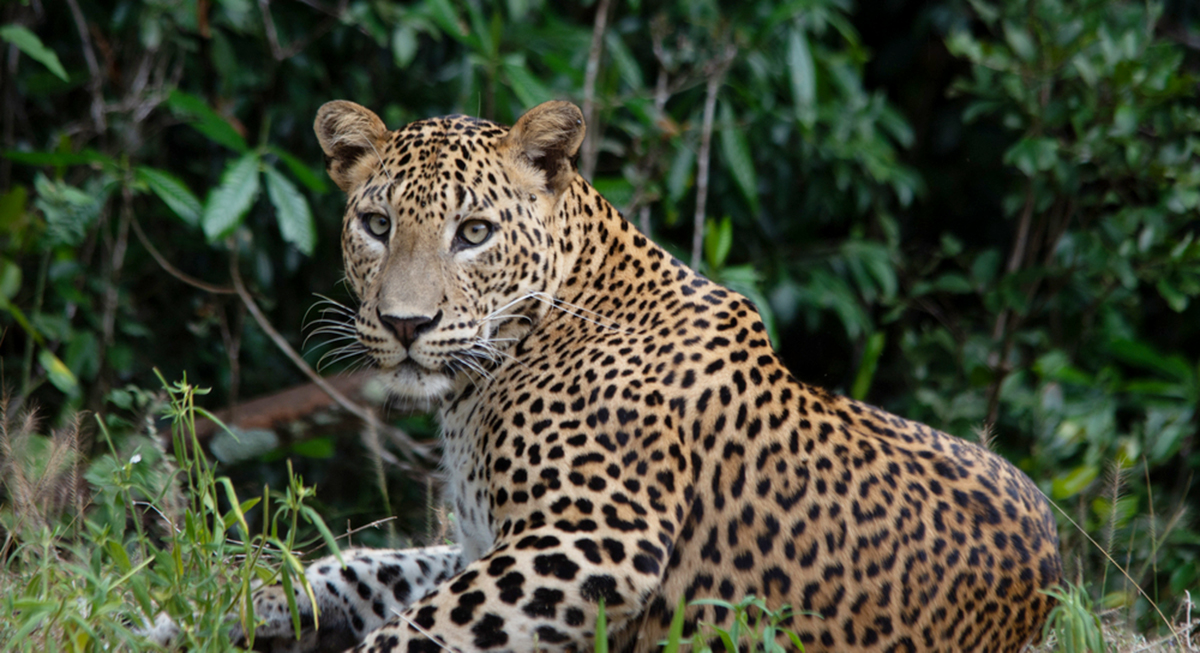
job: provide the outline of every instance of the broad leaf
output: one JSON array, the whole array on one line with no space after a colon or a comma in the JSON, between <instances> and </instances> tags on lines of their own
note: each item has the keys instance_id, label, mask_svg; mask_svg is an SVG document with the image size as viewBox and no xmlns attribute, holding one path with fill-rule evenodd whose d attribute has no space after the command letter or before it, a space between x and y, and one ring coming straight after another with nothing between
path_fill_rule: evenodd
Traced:
<instances>
[{"instance_id":1,"label":"broad leaf","mask_svg":"<svg viewBox=\"0 0 1200 653\"><path fill-rule=\"evenodd\" d=\"M12 149L0 151L3 157L15 163L37 166L61 166L84 165L97 163L111 165L117 165L113 159L93 149L85 149L79 152L17 151Z\"/></svg>"},{"instance_id":2,"label":"broad leaf","mask_svg":"<svg viewBox=\"0 0 1200 653\"><path fill-rule=\"evenodd\" d=\"M316 193L325 193L328 188L323 178L314 173L306 164L295 156L277 147L272 146L268 149L284 163L295 178L305 186Z\"/></svg>"},{"instance_id":3,"label":"broad leaf","mask_svg":"<svg viewBox=\"0 0 1200 653\"><path fill-rule=\"evenodd\" d=\"M57 389L65 394L73 396L79 392L79 384L75 375L54 353L47 349L41 349L38 356L39 362L47 374L47 378Z\"/></svg>"},{"instance_id":4,"label":"broad leaf","mask_svg":"<svg viewBox=\"0 0 1200 653\"><path fill-rule=\"evenodd\" d=\"M220 183L210 194L206 202L201 220L201 225L209 241L214 242L231 233L241 222L257 196L259 189L259 159L256 153L250 153L231 163L227 166Z\"/></svg>"},{"instance_id":5,"label":"broad leaf","mask_svg":"<svg viewBox=\"0 0 1200 653\"><path fill-rule=\"evenodd\" d=\"M291 182L274 168L268 167L264 169L269 199L274 207L281 234L284 240L294 245L307 256L312 254L316 238L314 220L307 200Z\"/></svg>"},{"instance_id":6,"label":"broad leaf","mask_svg":"<svg viewBox=\"0 0 1200 653\"><path fill-rule=\"evenodd\" d=\"M164 171L148 167L139 167L137 171L139 179L146 183L147 187L166 203L171 210L186 223L190 226L198 226L203 207L200 201L180 179Z\"/></svg>"},{"instance_id":7,"label":"broad leaf","mask_svg":"<svg viewBox=\"0 0 1200 653\"><path fill-rule=\"evenodd\" d=\"M743 195L749 204L754 215L758 215L757 178L745 131L736 124L736 118L728 103L722 102L720 111L721 115L720 145L724 161Z\"/></svg>"},{"instance_id":8,"label":"broad leaf","mask_svg":"<svg viewBox=\"0 0 1200 653\"><path fill-rule=\"evenodd\" d=\"M1057 160L1059 146L1058 141L1052 138L1040 138L1028 137L1020 140L1005 153L1003 159L1004 163L1013 165L1027 176L1033 176L1038 172L1048 170L1053 167Z\"/></svg>"},{"instance_id":9,"label":"broad leaf","mask_svg":"<svg viewBox=\"0 0 1200 653\"><path fill-rule=\"evenodd\" d=\"M28 29L19 25L11 24L0 27L0 38L14 45L23 53L42 64L55 75L66 82L70 80L55 52L44 45L38 37Z\"/></svg>"},{"instance_id":10,"label":"broad leaf","mask_svg":"<svg viewBox=\"0 0 1200 653\"><path fill-rule=\"evenodd\" d=\"M723 266L731 248L733 239L732 219L726 215L719 223L709 220L706 226L704 244L706 259L711 271L719 270Z\"/></svg>"},{"instance_id":11,"label":"broad leaf","mask_svg":"<svg viewBox=\"0 0 1200 653\"><path fill-rule=\"evenodd\" d=\"M806 37L800 28L796 27L790 31L787 58L792 92L797 111L797 117L806 125L811 125L815 118L815 113L810 110L813 106L816 98L816 78L814 64Z\"/></svg>"},{"instance_id":12,"label":"broad leaf","mask_svg":"<svg viewBox=\"0 0 1200 653\"><path fill-rule=\"evenodd\" d=\"M503 69L511 89L521 103L527 108L535 106L543 102L553 99L553 94L533 75L529 71L523 62L509 59L504 62Z\"/></svg>"},{"instance_id":13,"label":"broad leaf","mask_svg":"<svg viewBox=\"0 0 1200 653\"><path fill-rule=\"evenodd\" d=\"M614 65L623 81L632 89L640 92L645 86L641 70L636 59L616 31L610 31L606 36L605 41Z\"/></svg>"},{"instance_id":14,"label":"broad leaf","mask_svg":"<svg viewBox=\"0 0 1200 653\"><path fill-rule=\"evenodd\" d=\"M233 126L230 122L212 109L208 105L204 100L198 97L175 89L170 95L167 103L175 113L196 119L190 125L212 140L224 146L239 152L246 152L249 148L244 138Z\"/></svg>"}]
</instances>

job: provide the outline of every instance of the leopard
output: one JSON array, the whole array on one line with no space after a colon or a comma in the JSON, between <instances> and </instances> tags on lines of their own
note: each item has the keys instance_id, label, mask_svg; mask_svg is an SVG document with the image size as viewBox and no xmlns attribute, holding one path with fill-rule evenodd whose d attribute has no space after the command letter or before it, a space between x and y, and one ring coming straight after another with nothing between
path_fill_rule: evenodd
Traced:
<instances>
[{"instance_id":1,"label":"leopard","mask_svg":"<svg viewBox=\"0 0 1200 653\"><path fill-rule=\"evenodd\" d=\"M295 589L303 631L297 636L283 588L265 587L255 597L259 650L392 652L585 651L603 637L614 652L658 651L680 609L683 638L705 637L732 624L738 601L751 596L781 618L777 642L787 650L868 652L927 651L1012 652L1037 639L1056 601L1045 592L1063 579L1056 520L1046 498L1027 474L982 446L801 381L786 368L753 301L698 274L636 228L576 170L585 128L582 111L569 101L550 101L528 110L511 127L462 115L421 120L392 131L370 109L342 99L322 105L313 124L331 178L347 195L341 240L346 279L358 303L352 318L357 342L397 399L438 412L445 498L454 518L455 544L406 549L354 549L313 562L306 572L316 603Z\"/></svg>"}]
</instances>

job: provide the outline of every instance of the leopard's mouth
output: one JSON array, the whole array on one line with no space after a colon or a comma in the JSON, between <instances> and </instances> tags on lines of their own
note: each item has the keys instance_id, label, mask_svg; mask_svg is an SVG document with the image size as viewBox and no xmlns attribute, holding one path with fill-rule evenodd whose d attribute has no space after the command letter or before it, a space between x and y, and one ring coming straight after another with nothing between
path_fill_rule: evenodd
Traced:
<instances>
[{"instance_id":1,"label":"leopard's mouth","mask_svg":"<svg viewBox=\"0 0 1200 653\"><path fill-rule=\"evenodd\" d=\"M454 385L455 373L445 369L428 369L410 358L391 366L376 366L394 398L411 403L414 408L425 410L431 408L439 401L450 393Z\"/></svg>"}]
</instances>

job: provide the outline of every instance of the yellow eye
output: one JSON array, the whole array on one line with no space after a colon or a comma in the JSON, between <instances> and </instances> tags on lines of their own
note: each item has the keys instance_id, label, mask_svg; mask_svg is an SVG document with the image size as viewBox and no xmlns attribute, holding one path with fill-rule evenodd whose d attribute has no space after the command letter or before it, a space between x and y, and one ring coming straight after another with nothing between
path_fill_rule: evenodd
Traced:
<instances>
[{"instance_id":1,"label":"yellow eye","mask_svg":"<svg viewBox=\"0 0 1200 653\"><path fill-rule=\"evenodd\" d=\"M378 237L383 237L387 235L390 230L391 221L387 216L377 213L372 213L364 216L363 220L368 231L372 234Z\"/></svg>"},{"instance_id":2,"label":"yellow eye","mask_svg":"<svg viewBox=\"0 0 1200 653\"><path fill-rule=\"evenodd\" d=\"M483 220L468 220L461 225L458 231L458 237L467 244L472 245L479 245L486 241L492 232L492 224Z\"/></svg>"}]
</instances>

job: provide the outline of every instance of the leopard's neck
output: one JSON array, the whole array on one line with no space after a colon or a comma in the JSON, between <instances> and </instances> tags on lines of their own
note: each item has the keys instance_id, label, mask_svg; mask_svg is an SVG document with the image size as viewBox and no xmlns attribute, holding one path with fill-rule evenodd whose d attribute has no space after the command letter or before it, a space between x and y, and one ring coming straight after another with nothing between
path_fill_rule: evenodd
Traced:
<instances>
[{"instance_id":1,"label":"leopard's neck","mask_svg":"<svg viewBox=\"0 0 1200 653\"><path fill-rule=\"evenodd\" d=\"M635 294L685 285L698 275L651 240L621 215L619 211L580 176L567 192L572 194L561 201L558 216L565 251L561 283L554 294L561 302L608 314L626 305L620 297L631 300Z\"/></svg>"}]
</instances>

